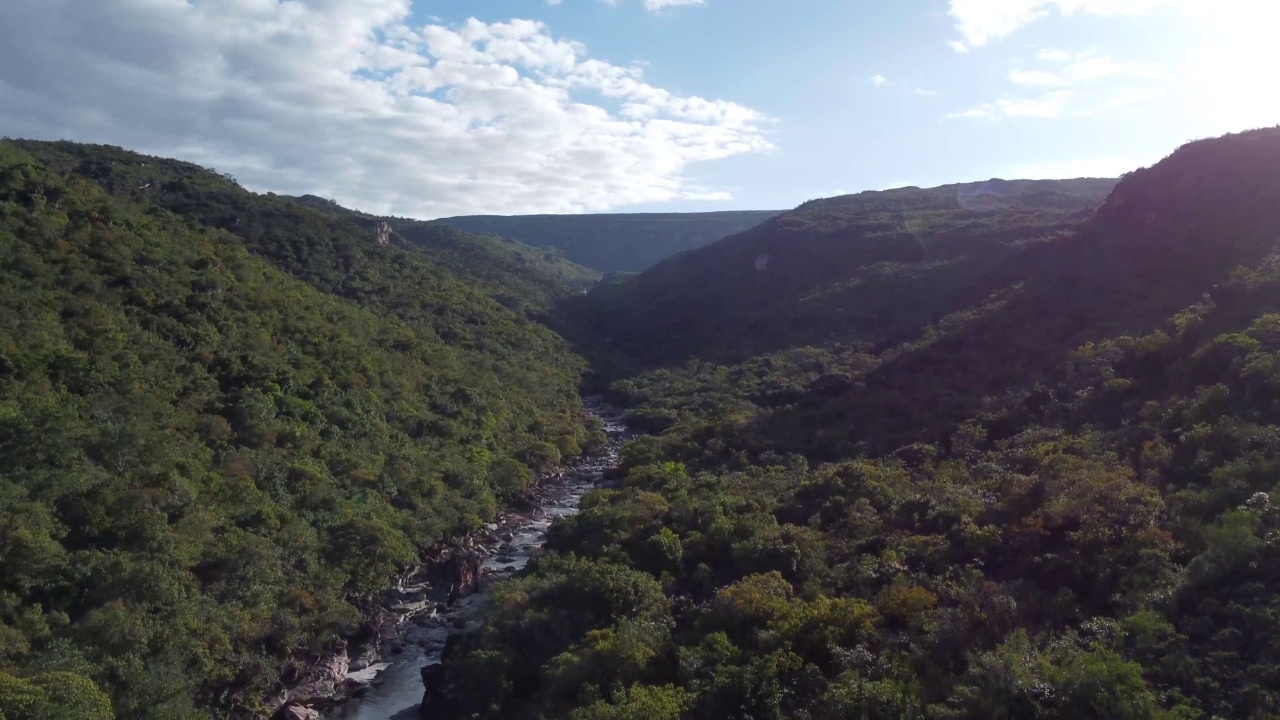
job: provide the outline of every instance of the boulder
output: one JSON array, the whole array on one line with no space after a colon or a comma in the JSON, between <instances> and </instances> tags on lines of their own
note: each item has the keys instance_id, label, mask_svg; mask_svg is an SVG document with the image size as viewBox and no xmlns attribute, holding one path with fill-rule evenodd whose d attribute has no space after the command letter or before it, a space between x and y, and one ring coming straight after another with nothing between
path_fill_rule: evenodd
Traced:
<instances>
[{"instance_id":1,"label":"boulder","mask_svg":"<svg viewBox=\"0 0 1280 720\"><path fill-rule=\"evenodd\" d=\"M319 711L291 702L283 706L273 717L277 720L317 720L321 717Z\"/></svg>"},{"instance_id":2,"label":"boulder","mask_svg":"<svg viewBox=\"0 0 1280 720\"><path fill-rule=\"evenodd\" d=\"M337 650L333 653L322 657L307 670L304 680L294 692L294 696L314 698L330 698L335 696L350 669L350 662L345 641L340 641Z\"/></svg>"},{"instance_id":3,"label":"boulder","mask_svg":"<svg viewBox=\"0 0 1280 720\"><path fill-rule=\"evenodd\" d=\"M428 573L434 586L450 588L450 601L469 595L479 590L484 558L482 553L468 547L451 547L440 551L437 556L431 559L428 564Z\"/></svg>"}]
</instances>

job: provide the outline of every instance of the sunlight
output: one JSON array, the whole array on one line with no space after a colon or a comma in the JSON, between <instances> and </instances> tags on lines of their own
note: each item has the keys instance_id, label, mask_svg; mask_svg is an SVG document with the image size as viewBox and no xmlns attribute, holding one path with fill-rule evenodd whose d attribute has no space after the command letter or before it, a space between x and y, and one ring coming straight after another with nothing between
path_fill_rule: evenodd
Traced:
<instances>
[{"instance_id":1,"label":"sunlight","mask_svg":"<svg viewBox=\"0 0 1280 720\"><path fill-rule=\"evenodd\" d=\"M1280 120L1280 96L1274 89L1274 70L1280 63L1280 47L1274 43L1275 29L1280 22L1280 6L1240 0L1226 3L1189 3L1186 12L1190 22L1203 33L1204 41L1188 53L1185 59L1186 79L1183 95L1188 115L1199 120L1203 132L1210 133L1277 124Z\"/></svg>"}]
</instances>

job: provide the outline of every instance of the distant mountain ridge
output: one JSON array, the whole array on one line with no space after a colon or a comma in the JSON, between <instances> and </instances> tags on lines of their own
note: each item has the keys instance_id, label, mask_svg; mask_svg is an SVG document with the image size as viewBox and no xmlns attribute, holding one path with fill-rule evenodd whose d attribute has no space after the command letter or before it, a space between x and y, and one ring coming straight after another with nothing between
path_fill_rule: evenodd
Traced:
<instances>
[{"instance_id":1,"label":"distant mountain ridge","mask_svg":"<svg viewBox=\"0 0 1280 720\"><path fill-rule=\"evenodd\" d=\"M577 292L589 287L601 279L603 273L567 260L559 249L531 246L514 239L470 233L439 222L377 216L344 207L333 201L312 195L294 197L298 202L314 209L351 220L383 242L423 252L440 264L463 277L483 283L499 295L538 298L544 307L565 290Z\"/></svg>"},{"instance_id":2,"label":"distant mountain ridge","mask_svg":"<svg viewBox=\"0 0 1280 720\"><path fill-rule=\"evenodd\" d=\"M747 231L665 260L629 281L599 287L582 306L602 334L616 333L615 348L647 362L664 362L683 358L738 359L777 348L826 342L883 339L898 333L911 333L952 311L958 302L966 306L1018 281L1012 261L1084 222L1102 205L1117 181L1109 179L1019 181L994 180L929 188L901 188L811 201Z\"/></svg>"},{"instance_id":3,"label":"distant mountain ridge","mask_svg":"<svg viewBox=\"0 0 1280 720\"><path fill-rule=\"evenodd\" d=\"M726 211L728 212L502 216L465 216L439 219L440 222L464 231L510 238L532 246L559 248L568 260L604 272L639 272L672 255L710 243L753 227L778 214L781 211Z\"/></svg>"}]
</instances>

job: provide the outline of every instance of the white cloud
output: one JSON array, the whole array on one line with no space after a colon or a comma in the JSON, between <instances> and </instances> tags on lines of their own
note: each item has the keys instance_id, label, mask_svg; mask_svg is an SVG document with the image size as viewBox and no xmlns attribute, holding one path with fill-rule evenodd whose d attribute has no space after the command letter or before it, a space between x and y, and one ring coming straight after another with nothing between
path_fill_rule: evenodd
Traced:
<instances>
[{"instance_id":1,"label":"white cloud","mask_svg":"<svg viewBox=\"0 0 1280 720\"><path fill-rule=\"evenodd\" d=\"M1065 107L1075 94L1070 91L1060 90L1051 92L1035 97L1003 97L967 110L951 113L945 116L949 119L984 119L991 120L1008 117L1042 118L1049 119L1061 117L1064 113Z\"/></svg>"},{"instance_id":2,"label":"white cloud","mask_svg":"<svg viewBox=\"0 0 1280 720\"><path fill-rule=\"evenodd\" d=\"M1139 156L1117 155L1045 161L1031 164L1013 165L998 169L997 176L1012 179L1050 179L1092 177L1118 177L1123 174L1154 163L1161 159L1161 154L1147 156Z\"/></svg>"},{"instance_id":3,"label":"white cloud","mask_svg":"<svg viewBox=\"0 0 1280 720\"><path fill-rule=\"evenodd\" d=\"M886 77L880 74L878 74L871 77L870 81L873 85L880 86L884 86L889 84L890 82Z\"/></svg>"},{"instance_id":4,"label":"white cloud","mask_svg":"<svg viewBox=\"0 0 1280 720\"><path fill-rule=\"evenodd\" d=\"M938 95L938 91L930 89L920 88L916 88L913 92L919 96L934 96Z\"/></svg>"},{"instance_id":5,"label":"white cloud","mask_svg":"<svg viewBox=\"0 0 1280 720\"><path fill-rule=\"evenodd\" d=\"M665 8L682 6L699 5L705 4L705 0L644 0L644 7L650 11L657 11Z\"/></svg>"},{"instance_id":6,"label":"white cloud","mask_svg":"<svg viewBox=\"0 0 1280 720\"><path fill-rule=\"evenodd\" d=\"M1061 85L1065 82L1063 78L1051 72L1040 70L1015 70L1011 72L1009 77L1011 82L1021 85L1029 85L1050 86Z\"/></svg>"},{"instance_id":7,"label":"white cloud","mask_svg":"<svg viewBox=\"0 0 1280 720\"><path fill-rule=\"evenodd\" d=\"M736 103L675 94L645 82L642 69L591 58L582 44L554 37L544 24L525 20L488 24L473 19L457 27L408 25L412 0L277 2L273 0L228 0L190 4L184 0L3 0L0 4L0 134L111 143L163 155L175 155L234 174L249 187L283 193L315 193L367 211L423 217L479 213L576 212L684 198L724 197L720 189L695 186L683 175L690 164L769 150L767 117Z\"/></svg>"},{"instance_id":8,"label":"white cloud","mask_svg":"<svg viewBox=\"0 0 1280 720\"><path fill-rule=\"evenodd\" d=\"M1155 77L1163 74L1162 68L1156 63L1140 61L1117 61L1094 50L1073 54L1057 51L1051 54L1041 53L1037 58L1044 59L1047 55L1056 66L1053 71L1016 69L1009 74L1010 82L1021 85L1040 85L1044 86L1081 84L1113 77Z\"/></svg>"},{"instance_id":9,"label":"white cloud","mask_svg":"<svg viewBox=\"0 0 1280 720\"><path fill-rule=\"evenodd\" d=\"M1162 74L1162 68L1156 63L1137 61L1116 61L1104 55L1088 52L1077 56L1075 60L1066 65L1065 72L1073 81L1086 81L1119 76L1142 77L1154 77Z\"/></svg>"},{"instance_id":10,"label":"white cloud","mask_svg":"<svg viewBox=\"0 0 1280 720\"><path fill-rule=\"evenodd\" d=\"M1042 51L1036 58L1052 63L1052 70L1015 67L1008 76L1012 85L1024 87L1064 88L1038 97L1019 97L1006 95L995 101L984 103L974 108L949 114L948 118L992 119L1007 117L1057 118L1065 115L1082 116L1151 98L1158 92L1155 88L1145 87L1116 88L1103 82L1117 78L1148 79L1163 75L1163 69L1154 63L1115 60L1094 50L1075 54L1059 51Z\"/></svg>"},{"instance_id":11,"label":"white cloud","mask_svg":"<svg viewBox=\"0 0 1280 720\"><path fill-rule=\"evenodd\" d=\"M951 41L950 46L961 53L973 48L983 46L994 40L998 40L1055 11L1064 16L1087 14L1104 16L1139 15L1150 11L1158 6L1175 0L950 0L950 12L964 41Z\"/></svg>"}]
</instances>

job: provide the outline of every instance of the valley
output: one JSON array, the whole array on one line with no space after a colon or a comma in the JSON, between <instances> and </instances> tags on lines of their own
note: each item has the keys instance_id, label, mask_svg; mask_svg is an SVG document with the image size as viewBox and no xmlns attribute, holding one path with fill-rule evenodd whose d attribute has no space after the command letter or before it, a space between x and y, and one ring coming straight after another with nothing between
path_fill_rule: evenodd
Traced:
<instances>
[{"instance_id":1,"label":"valley","mask_svg":"<svg viewBox=\"0 0 1280 720\"><path fill-rule=\"evenodd\" d=\"M1278 672L1280 417L1280 127L1196 141L1118 179L1004 180L879 191L809 201L791 211L688 216L489 217L428 222L369 215L318 198L256 194L205 168L107 146L3 140L0 152L0 717L282 718L576 720L1006 718L1162 720L1280 715ZM335 707L330 691L345 683L358 697Z\"/></svg>"},{"instance_id":2,"label":"valley","mask_svg":"<svg viewBox=\"0 0 1280 720\"><path fill-rule=\"evenodd\" d=\"M470 233L505 238L507 242L517 242L554 249L572 261L605 273L637 273L668 257L712 243L723 238L749 229L780 213L776 211L739 211L735 212L703 213L588 215L482 216L443 218L439 223Z\"/></svg>"}]
</instances>

